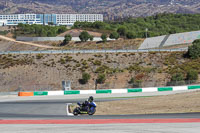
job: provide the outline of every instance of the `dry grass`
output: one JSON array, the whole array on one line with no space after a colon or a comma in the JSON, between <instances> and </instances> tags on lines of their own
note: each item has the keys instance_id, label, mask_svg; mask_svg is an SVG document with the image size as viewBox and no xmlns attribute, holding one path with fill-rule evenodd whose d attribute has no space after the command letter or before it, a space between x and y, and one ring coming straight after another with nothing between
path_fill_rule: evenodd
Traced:
<instances>
[{"instance_id":1,"label":"dry grass","mask_svg":"<svg viewBox=\"0 0 200 133\"><path fill-rule=\"evenodd\" d=\"M83 42L77 42L71 41L70 43L63 47L60 48L65 49L138 49L140 45L141 45L144 40L145 39L122 39L121 37L121 39L110 41L108 41L104 43L100 41L98 42L93 41ZM35 43L51 46L58 46L63 42L61 41L56 41L58 42L54 41L54 42L47 41L43 42L33 42Z\"/></svg>"},{"instance_id":2,"label":"dry grass","mask_svg":"<svg viewBox=\"0 0 200 133\"><path fill-rule=\"evenodd\" d=\"M111 115L130 114L145 114L164 113L175 113L194 112L200 112L200 91L196 91L194 92L190 92L186 93L178 94L163 96L147 97L139 98L128 100L115 101L107 102L97 102L97 110L96 115Z\"/></svg>"}]
</instances>

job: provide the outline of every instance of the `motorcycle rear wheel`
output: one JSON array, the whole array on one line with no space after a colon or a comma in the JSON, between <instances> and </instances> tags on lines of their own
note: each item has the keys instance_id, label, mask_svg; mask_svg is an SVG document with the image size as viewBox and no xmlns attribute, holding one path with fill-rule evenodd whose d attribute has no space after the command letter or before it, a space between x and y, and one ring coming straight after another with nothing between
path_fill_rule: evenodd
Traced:
<instances>
[{"instance_id":1,"label":"motorcycle rear wheel","mask_svg":"<svg viewBox=\"0 0 200 133\"><path fill-rule=\"evenodd\" d=\"M78 108L75 108L73 112L74 116L77 116L80 112Z\"/></svg>"}]
</instances>

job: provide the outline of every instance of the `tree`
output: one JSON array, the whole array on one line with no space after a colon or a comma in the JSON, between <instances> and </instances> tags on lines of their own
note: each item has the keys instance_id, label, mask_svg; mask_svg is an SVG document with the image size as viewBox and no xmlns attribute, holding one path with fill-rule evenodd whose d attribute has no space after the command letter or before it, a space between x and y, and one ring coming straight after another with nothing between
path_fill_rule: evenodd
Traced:
<instances>
[{"instance_id":1,"label":"tree","mask_svg":"<svg viewBox=\"0 0 200 133\"><path fill-rule=\"evenodd\" d=\"M105 74L99 74L96 80L97 83L99 84L103 84L105 82L106 78Z\"/></svg>"},{"instance_id":2,"label":"tree","mask_svg":"<svg viewBox=\"0 0 200 133\"><path fill-rule=\"evenodd\" d=\"M103 22L97 21L92 24L93 26L93 28L100 29L104 29L105 27L105 23Z\"/></svg>"},{"instance_id":3,"label":"tree","mask_svg":"<svg viewBox=\"0 0 200 133\"><path fill-rule=\"evenodd\" d=\"M126 37L129 39L135 39L136 38L136 34L133 32L129 31L128 33L127 31Z\"/></svg>"},{"instance_id":4,"label":"tree","mask_svg":"<svg viewBox=\"0 0 200 133\"><path fill-rule=\"evenodd\" d=\"M119 34L116 32L112 32L109 37L109 38L117 40L119 38Z\"/></svg>"},{"instance_id":5,"label":"tree","mask_svg":"<svg viewBox=\"0 0 200 133\"><path fill-rule=\"evenodd\" d=\"M39 36L42 37L46 37L47 36L47 32L43 29L41 29L39 33Z\"/></svg>"},{"instance_id":6,"label":"tree","mask_svg":"<svg viewBox=\"0 0 200 133\"><path fill-rule=\"evenodd\" d=\"M70 34L66 34L65 37L65 39L63 41L63 45L65 45L69 43L71 41L72 37Z\"/></svg>"},{"instance_id":7,"label":"tree","mask_svg":"<svg viewBox=\"0 0 200 133\"><path fill-rule=\"evenodd\" d=\"M107 35L105 33L101 35L101 38L103 42L106 42L107 40Z\"/></svg>"},{"instance_id":8,"label":"tree","mask_svg":"<svg viewBox=\"0 0 200 133\"><path fill-rule=\"evenodd\" d=\"M81 79L78 81L82 84L85 84L89 81L91 77L90 74L89 74L85 72L83 73L82 74L82 79Z\"/></svg>"},{"instance_id":9,"label":"tree","mask_svg":"<svg viewBox=\"0 0 200 133\"><path fill-rule=\"evenodd\" d=\"M188 54L190 58L195 59L200 57L200 39L198 39L194 41L192 46L189 46L188 50Z\"/></svg>"},{"instance_id":10,"label":"tree","mask_svg":"<svg viewBox=\"0 0 200 133\"><path fill-rule=\"evenodd\" d=\"M54 23L52 22L48 22L48 25L54 25Z\"/></svg>"},{"instance_id":11,"label":"tree","mask_svg":"<svg viewBox=\"0 0 200 133\"><path fill-rule=\"evenodd\" d=\"M56 36L53 30L49 30L47 33L48 38L49 37L53 37Z\"/></svg>"},{"instance_id":12,"label":"tree","mask_svg":"<svg viewBox=\"0 0 200 133\"><path fill-rule=\"evenodd\" d=\"M118 32L120 36L125 36L127 31L127 28L123 26L122 26L118 28L117 31Z\"/></svg>"},{"instance_id":13,"label":"tree","mask_svg":"<svg viewBox=\"0 0 200 133\"><path fill-rule=\"evenodd\" d=\"M82 42L86 42L89 38L90 40L90 34L86 31L84 31L80 33L79 37Z\"/></svg>"},{"instance_id":14,"label":"tree","mask_svg":"<svg viewBox=\"0 0 200 133\"><path fill-rule=\"evenodd\" d=\"M58 34L65 32L67 30L65 26L60 26L58 30Z\"/></svg>"}]
</instances>

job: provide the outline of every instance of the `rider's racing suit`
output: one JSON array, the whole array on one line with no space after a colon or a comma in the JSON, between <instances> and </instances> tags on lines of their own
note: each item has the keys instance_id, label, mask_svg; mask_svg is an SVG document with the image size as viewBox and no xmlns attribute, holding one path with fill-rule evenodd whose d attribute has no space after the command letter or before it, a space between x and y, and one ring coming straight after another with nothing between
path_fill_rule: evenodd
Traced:
<instances>
[{"instance_id":1,"label":"rider's racing suit","mask_svg":"<svg viewBox=\"0 0 200 133\"><path fill-rule=\"evenodd\" d=\"M90 112L94 112L96 107L96 103L92 101L93 102L89 102L89 104Z\"/></svg>"}]
</instances>

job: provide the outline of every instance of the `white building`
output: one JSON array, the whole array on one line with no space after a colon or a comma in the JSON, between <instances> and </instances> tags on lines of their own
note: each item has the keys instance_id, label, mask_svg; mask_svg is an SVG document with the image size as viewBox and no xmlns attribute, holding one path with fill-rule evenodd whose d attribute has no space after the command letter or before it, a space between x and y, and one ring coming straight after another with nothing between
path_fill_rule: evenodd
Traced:
<instances>
[{"instance_id":1,"label":"white building","mask_svg":"<svg viewBox=\"0 0 200 133\"><path fill-rule=\"evenodd\" d=\"M47 25L50 22L54 24L55 25L73 25L76 21L85 22L85 21L88 22L103 21L103 15L101 14L14 14L10 15L0 15L0 26L5 25L18 25L19 23L28 24L43 24Z\"/></svg>"}]
</instances>

